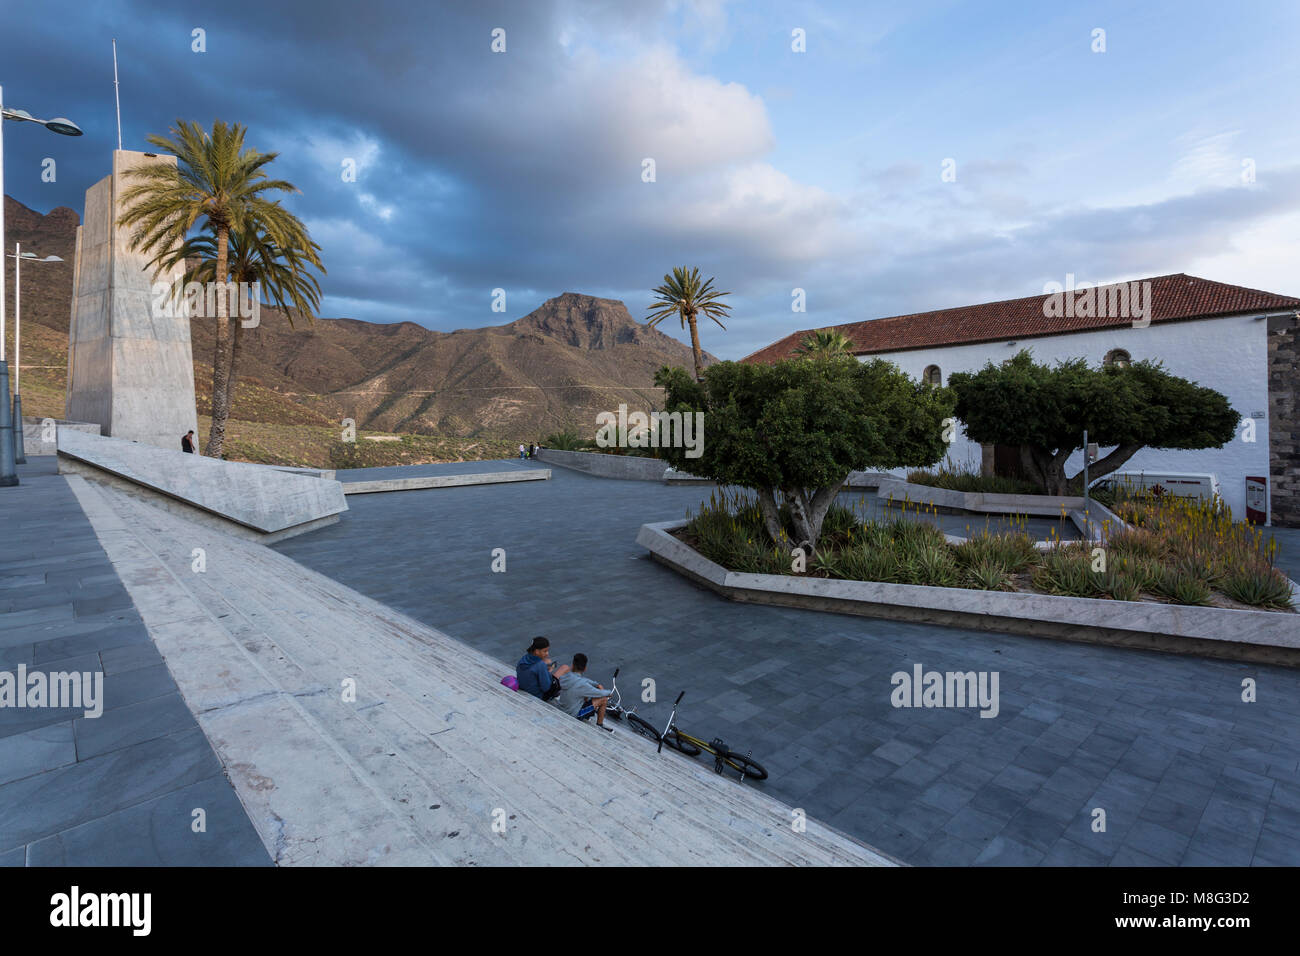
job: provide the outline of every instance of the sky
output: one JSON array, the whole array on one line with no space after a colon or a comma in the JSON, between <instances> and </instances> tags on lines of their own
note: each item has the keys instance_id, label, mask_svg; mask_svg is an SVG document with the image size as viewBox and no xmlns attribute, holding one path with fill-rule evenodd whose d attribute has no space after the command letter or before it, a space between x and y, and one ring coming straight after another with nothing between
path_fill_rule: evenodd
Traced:
<instances>
[{"instance_id":1,"label":"sky","mask_svg":"<svg viewBox=\"0 0 1300 956\"><path fill-rule=\"evenodd\" d=\"M654 288L674 265L697 266L730 296L727 328L701 327L703 348L723 358L740 358L795 330L1043 293L1046 283L1117 281L1177 272L1300 296L1300 58L1300 2L974 3L946 0L826 3L731 0L368 0L361 2L48 0L7 6L0 38L0 80L6 106L75 120L86 134L72 139L14 122L5 124L5 192L42 213L62 204L81 212L86 189L107 174L116 140L111 39L117 38L123 147L136 150L180 120L246 124L248 146L280 154L269 169L302 191L285 199L324 250L322 315L453 329L504 324L567 290L620 299L643 320ZM674 321L661 328L686 340Z\"/></svg>"}]
</instances>

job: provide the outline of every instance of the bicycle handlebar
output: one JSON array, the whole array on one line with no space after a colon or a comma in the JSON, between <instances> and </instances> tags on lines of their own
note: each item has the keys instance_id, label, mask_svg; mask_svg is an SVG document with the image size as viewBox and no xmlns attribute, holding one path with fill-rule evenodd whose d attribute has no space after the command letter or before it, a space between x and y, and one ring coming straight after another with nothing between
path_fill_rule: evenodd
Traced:
<instances>
[{"instance_id":1,"label":"bicycle handlebar","mask_svg":"<svg viewBox=\"0 0 1300 956\"><path fill-rule=\"evenodd\" d=\"M619 670L617 667L613 675L614 679L618 676Z\"/></svg>"},{"instance_id":2,"label":"bicycle handlebar","mask_svg":"<svg viewBox=\"0 0 1300 956\"><path fill-rule=\"evenodd\" d=\"M679 704L684 695L684 690L678 696L674 704L674 708Z\"/></svg>"}]
</instances>

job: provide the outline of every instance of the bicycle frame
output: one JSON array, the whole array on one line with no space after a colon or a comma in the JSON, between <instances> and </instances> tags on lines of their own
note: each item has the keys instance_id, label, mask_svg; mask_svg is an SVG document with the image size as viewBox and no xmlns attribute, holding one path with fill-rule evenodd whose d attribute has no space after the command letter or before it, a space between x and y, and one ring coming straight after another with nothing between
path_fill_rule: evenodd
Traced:
<instances>
[{"instance_id":1,"label":"bicycle frame","mask_svg":"<svg viewBox=\"0 0 1300 956\"><path fill-rule=\"evenodd\" d=\"M664 730L660 735L658 752L662 752L663 743L668 737L669 733L675 733L678 740L686 742L713 756L715 760L715 771L721 774L721 764L733 757L744 759L749 759L749 753L742 758L740 754L727 748L721 752L711 744L675 728L675 719L676 711L684 695L684 691L679 694L674 703L672 711ZM743 764L739 769L741 782L745 780L746 774ZM735 768L735 763L731 764Z\"/></svg>"},{"instance_id":2,"label":"bicycle frame","mask_svg":"<svg viewBox=\"0 0 1300 956\"><path fill-rule=\"evenodd\" d=\"M664 730L660 735L660 739L657 753L662 751L663 742L667 737L668 733L673 730L674 721L677 708L684 696L684 691L681 691L675 701L672 711Z\"/></svg>"}]
</instances>

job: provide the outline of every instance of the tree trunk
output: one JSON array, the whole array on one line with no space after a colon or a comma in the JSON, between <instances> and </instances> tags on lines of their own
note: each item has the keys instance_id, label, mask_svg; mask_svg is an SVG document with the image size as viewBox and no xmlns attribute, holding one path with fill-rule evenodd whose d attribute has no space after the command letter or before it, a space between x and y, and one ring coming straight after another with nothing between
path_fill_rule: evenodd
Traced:
<instances>
[{"instance_id":1,"label":"tree trunk","mask_svg":"<svg viewBox=\"0 0 1300 956\"><path fill-rule=\"evenodd\" d=\"M807 545L812 554L816 554L822 528L826 515L843 485L842 480L839 484L825 486L814 491L809 489L792 489L784 491L784 495L790 503L795 526L798 545Z\"/></svg>"},{"instance_id":2,"label":"tree trunk","mask_svg":"<svg viewBox=\"0 0 1300 956\"><path fill-rule=\"evenodd\" d=\"M234 310L236 314L231 316L227 321L229 327L232 331L232 342L227 380L226 402L222 411L223 432L233 406L233 400L237 387L237 367L240 354L243 323L238 310Z\"/></svg>"},{"instance_id":3,"label":"tree trunk","mask_svg":"<svg viewBox=\"0 0 1300 956\"><path fill-rule=\"evenodd\" d=\"M779 507L776 500L777 490L773 488L757 488L758 500L765 527L771 539L775 544L780 545L784 536L779 516Z\"/></svg>"},{"instance_id":4,"label":"tree trunk","mask_svg":"<svg viewBox=\"0 0 1300 956\"><path fill-rule=\"evenodd\" d=\"M697 382L702 380L703 361L698 332L697 319L695 313L688 313L687 318L690 331L695 370L695 375Z\"/></svg>"},{"instance_id":5,"label":"tree trunk","mask_svg":"<svg viewBox=\"0 0 1300 956\"><path fill-rule=\"evenodd\" d=\"M226 357L231 347L231 337L228 322L228 305L224 291L228 275L228 254L229 226L219 224L216 229L217 239L217 256L215 279L218 285L216 293L215 342L213 364L211 423L205 455L219 459L223 456L226 421L229 408L229 367Z\"/></svg>"},{"instance_id":6,"label":"tree trunk","mask_svg":"<svg viewBox=\"0 0 1300 956\"><path fill-rule=\"evenodd\" d=\"M1089 480L1092 481L1110 474L1120 468L1135 454L1145 446L1138 444L1129 444L1118 446L1089 468ZM1073 494L1082 494L1082 482L1083 474L1081 469L1070 481L1070 486Z\"/></svg>"}]
</instances>

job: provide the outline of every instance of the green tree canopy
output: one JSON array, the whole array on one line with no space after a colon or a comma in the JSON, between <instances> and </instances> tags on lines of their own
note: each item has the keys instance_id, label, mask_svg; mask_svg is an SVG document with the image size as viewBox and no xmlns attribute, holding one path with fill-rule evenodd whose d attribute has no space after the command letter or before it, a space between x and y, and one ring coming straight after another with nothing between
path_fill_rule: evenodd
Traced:
<instances>
[{"instance_id":1,"label":"green tree canopy","mask_svg":"<svg viewBox=\"0 0 1300 956\"><path fill-rule=\"evenodd\" d=\"M176 157L177 163L152 163L130 170L131 185L122 193L119 224L132 230L131 248L153 256L152 264L169 267L184 259L186 237L200 224L213 235L213 276L221 286L230 280L230 238L232 231L241 232L251 245L261 242L264 250L275 248L291 272L300 272L304 264L320 265L304 224L269 194L299 192L288 181L269 179L265 169L279 154L262 152L244 146L245 126L215 120L210 133L196 123L178 120L169 137L153 134L146 137L150 144ZM216 296L211 425L204 454L221 458L232 395L232 323L237 323L224 296ZM283 259L290 253L302 253L294 259Z\"/></svg>"},{"instance_id":2,"label":"green tree canopy","mask_svg":"<svg viewBox=\"0 0 1300 956\"><path fill-rule=\"evenodd\" d=\"M820 362L788 360L771 365L722 362L709 367L697 383L683 368L662 368L655 382L664 388L666 412L704 412L703 447L699 458L688 458L684 448L661 448L661 456L676 468L723 483L755 490L772 541L780 541L779 506L788 503L801 541L815 549L825 515L851 471L869 468L924 467L940 461L946 450L943 421L952 414L953 398L948 389L928 387L912 380L889 362Z\"/></svg>"},{"instance_id":3,"label":"green tree canopy","mask_svg":"<svg viewBox=\"0 0 1300 956\"><path fill-rule=\"evenodd\" d=\"M1068 478L1064 465L1070 455L1083 447L1083 431L1087 429L1089 441L1114 449L1090 468L1090 479L1114 472L1142 448L1191 449L1218 447L1232 440L1239 417L1222 394L1166 372L1161 364L1147 361L1091 368L1083 358L1061 361L1055 366L1035 363L1027 350L996 366L991 362L977 372L956 372L949 377L949 386L956 395L955 413L972 442L1019 447L1026 474L1048 494L1065 495L1082 493L1082 472Z\"/></svg>"}]
</instances>

